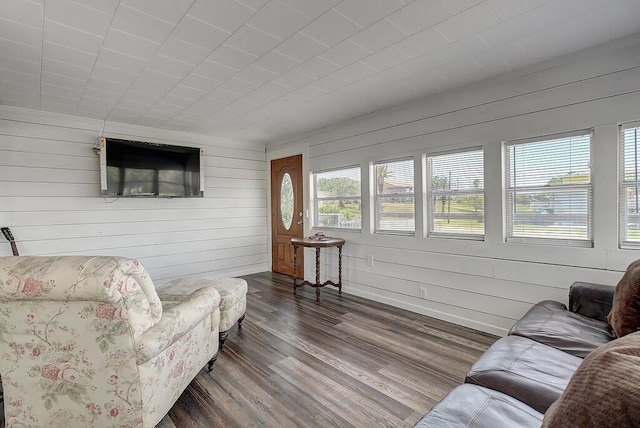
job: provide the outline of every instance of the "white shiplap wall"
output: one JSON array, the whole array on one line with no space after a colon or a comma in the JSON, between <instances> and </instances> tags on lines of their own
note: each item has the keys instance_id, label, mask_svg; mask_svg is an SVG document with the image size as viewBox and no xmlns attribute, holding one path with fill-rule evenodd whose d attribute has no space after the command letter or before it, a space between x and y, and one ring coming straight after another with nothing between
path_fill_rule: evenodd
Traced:
<instances>
[{"instance_id":1,"label":"white shiplap wall","mask_svg":"<svg viewBox=\"0 0 640 428\"><path fill-rule=\"evenodd\" d=\"M59 255L63 254L116 255L137 258L145 265L157 285L179 276L231 276L267 270L267 220L266 209L267 177L264 147L249 146L183 133L131 126L4 107L0 107L0 226L10 226L22 255ZM204 148L205 198L100 198L99 160L92 150L104 124L104 136ZM12 255L7 242L0 245L0 256Z\"/></svg>"},{"instance_id":2,"label":"white shiplap wall","mask_svg":"<svg viewBox=\"0 0 640 428\"><path fill-rule=\"evenodd\" d=\"M459 148L483 146L485 154L485 192L486 238L484 242L423 237L424 226L418 223L416 237L369 234L370 201L363 197L363 232L330 231L332 235L344 237L347 242L344 248L344 291L496 334L505 334L512 324L534 303L544 299L567 301L568 285L577 280L616 284L628 263L640 256L640 251L618 249L617 188L617 143L619 122L640 120L640 37L636 36L522 71L390 110L378 112L312 133L291 141L291 146L305 145L308 149L305 172L360 164L363 170L363 189L369 188L368 168L371 161L410 156L419 159L424 154ZM595 128L594 157L594 248L575 248L507 243L503 239L502 141ZM337 269L335 256L324 257L323 271L334 277ZM422 219L422 197L417 197L417 218ZM419 298L419 287L426 287L427 299ZM285 146L269 147L267 153L285 150ZM366 255L373 255L374 266L367 266Z\"/></svg>"}]
</instances>

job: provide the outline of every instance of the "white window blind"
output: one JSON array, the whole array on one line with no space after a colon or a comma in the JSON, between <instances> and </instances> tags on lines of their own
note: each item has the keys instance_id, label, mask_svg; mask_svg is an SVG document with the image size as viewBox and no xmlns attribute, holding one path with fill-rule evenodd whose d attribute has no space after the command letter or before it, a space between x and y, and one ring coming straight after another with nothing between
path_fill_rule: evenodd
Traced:
<instances>
[{"instance_id":1,"label":"white window blind","mask_svg":"<svg viewBox=\"0 0 640 428\"><path fill-rule=\"evenodd\" d=\"M591 150L592 131L581 131L572 133L523 142L506 143L507 223L507 241L551 243L567 245L592 246L592 215Z\"/></svg>"},{"instance_id":2,"label":"white window blind","mask_svg":"<svg viewBox=\"0 0 640 428\"><path fill-rule=\"evenodd\" d=\"M406 233L415 233L415 206L414 163L413 159L375 163L373 168L374 176L374 202L375 232Z\"/></svg>"},{"instance_id":3,"label":"white window blind","mask_svg":"<svg viewBox=\"0 0 640 428\"><path fill-rule=\"evenodd\" d=\"M321 228L361 229L361 170L359 166L351 168L329 171L313 174L314 188L314 200L315 226Z\"/></svg>"},{"instance_id":4,"label":"white window blind","mask_svg":"<svg viewBox=\"0 0 640 428\"><path fill-rule=\"evenodd\" d=\"M461 238L482 239L485 233L484 224L484 165L482 148L466 151L426 157L428 184L427 207L428 235L433 236L448 236Z\"/></svg>"},{"instance_id":5,"label":"white window blind","mask_svg":"<svg viewBox=\"0 0 640 428\"><path fill-rule=\"evenodd\" d=\"M621 152L620 208L621 219L620 224L621 245L628 247L640 247L640 172L639 168L640 156L640 124L636 123L621 126L621 141L622 145Z\"/></svg>"}]
</instances>

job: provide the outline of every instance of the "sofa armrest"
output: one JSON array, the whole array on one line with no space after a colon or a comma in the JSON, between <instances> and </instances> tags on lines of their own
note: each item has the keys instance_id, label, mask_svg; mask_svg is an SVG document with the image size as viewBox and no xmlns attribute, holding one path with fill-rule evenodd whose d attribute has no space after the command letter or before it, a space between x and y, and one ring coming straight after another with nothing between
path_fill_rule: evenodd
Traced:
<instances>
[{"instance_id":1,"label":"sofa armrest","mask_svg":"<svg viewBox=\"0 0 640 428\"><path fill-rule=\"evenodd\" d=\"M611 310L615 288L614 286L584 282L575 282L570 286L569 301L569 311L602 321L606 321L607 316Z\"/></svg>"},{"instance_id":2,"label":"sofa armrest","mask_svg":"<svg viewBox=\"0 0 640 428\"><path fill-rule=\"evenodd\" d=\"M136 345L136 361L141 364L158 355L189 332L219 308L220 296L217 290L212 287L203 287L186 297L179 303L163 312L160 321L137 338Z\"/></svg>"}]
</instances>

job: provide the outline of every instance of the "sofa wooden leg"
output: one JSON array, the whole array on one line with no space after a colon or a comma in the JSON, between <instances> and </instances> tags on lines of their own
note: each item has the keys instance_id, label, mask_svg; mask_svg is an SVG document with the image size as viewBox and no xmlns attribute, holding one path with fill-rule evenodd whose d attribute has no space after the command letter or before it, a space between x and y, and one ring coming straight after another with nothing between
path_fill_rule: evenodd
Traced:
<instances>
[{"instance_id":1,"label":"sofa wooden leg","mask_svg":"<svg viewBox=\"0 0 640 428\"><path fill-rule=\"evenodd\" d=\"M219 336L220 348L222 348L223 347L225 342L229 335L228 330L227 331L221 332L220 331Z\"/></svg>"},{"instance_id":2,"label":"sofa wooden leg","mask_svg":"<svg viewBox=\"0 0 640 428\"><path fill-rule=\"evenodd\" d=\"M209 360L207 369L210 373L212 371L214 362L217 360L218 356L218 352L216 352L216 354Z\"/></svg>"},{"instance_id":3,"label":"sofa wooden leg","mask_svg":"<svg viewBox=\"0 0 640 428\"><path fill-rule=\"evenodd\" d=\"M245 315L242 315L238 320L238 328L241 329L242 327L242 323L245 317Z\"/></svg>"}]
</instances>

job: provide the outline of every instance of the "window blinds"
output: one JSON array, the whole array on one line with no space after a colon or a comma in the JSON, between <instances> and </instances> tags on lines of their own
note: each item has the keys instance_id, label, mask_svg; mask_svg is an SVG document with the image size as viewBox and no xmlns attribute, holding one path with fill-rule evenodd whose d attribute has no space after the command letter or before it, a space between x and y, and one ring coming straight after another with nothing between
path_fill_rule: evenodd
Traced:
<instances>
[{"instance_id":1,"label":"window blinds","mask_svg":"<svg viewBox=\"0 0 640 428\"><path fill-rule=\"evenodd\" d=\"M427 215L428 225L428 234L435 236L446 236L465 237L480 239L484 236L484 166L483 153L481 149L466 151L427 157L428 191L428 211Z\"/></svg>"},{"instance_id":2,"label":"window blinds","mask_svg":"<svg viewBox=\"0 0 640 428\"><path fill-rule=\"evenodd\" d=\"M591 245L592 234L591 225L592 194L591 175L591 131L582 131L538 140L506 144L507 155L506 176L507 188L507 240L516 241L541 240L553 240L569 245Z\"/></svg>"},{"instance_id":3,"label":"window blinds","mask_svg":"<svg viewBox=\"0 0 640 428\"><path fill-rule=\"evenodd\" d=\"M636 247L640 246L640 172L639 168L640 152L640 127L637 123L621 126L621 141L622 145L621 152L620 207L621 246Z\"/></svg>"},{"instance_id":4,"label":"window blinds","mask_svg":"<svg viewBox=\"0 0 640 428\"><path fill-rule=\"evenodd\" d=\"M375 232L390 232L411 233L415 232L415 206L414 163L413 159L374 163L374 176L375 212Z\"/></svg>"},{"instance_id":5,"label":"window blinds","mask_svg":"<svg viewBox=\"0 0 640 428\"><path fill-rule=\"evenodd\" d=\"M360 167L349 168L318 173L313 174L314 181L315 227L353 229L361 229L361 171Z\"/></svg>"}]
</instances>

